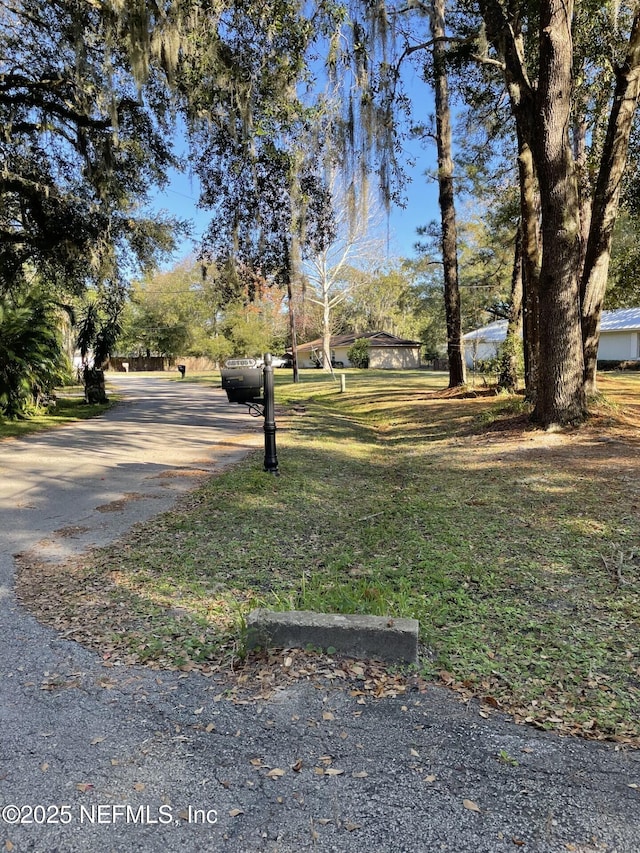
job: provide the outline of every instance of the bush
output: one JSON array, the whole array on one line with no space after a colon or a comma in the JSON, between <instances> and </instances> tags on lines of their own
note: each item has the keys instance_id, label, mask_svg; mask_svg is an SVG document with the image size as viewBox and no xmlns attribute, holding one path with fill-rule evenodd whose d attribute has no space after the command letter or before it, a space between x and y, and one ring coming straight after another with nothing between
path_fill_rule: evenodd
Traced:
<instances>
[{"instance_id":1,"label":"bush","mask_svg":"<svg viewBox=\"0 0 640 853\"><path fill-rule=\"evenodd\" d=\"M515 392L518 387L518 379L524 375L524 357L522 340L516 334L509 334L499 348L497 356L498 360L498 387L509 392Z\"/></svg>"},{"instance_id":2,"label":"bush","mask_svg":"<svg viewBox=\"0 0 640 853\"><path fill-rule=\"evenodd\" d=\"M356 340L347 352L347 356L352 366L358 368L369 368L369 343L367 339L361 338Z\"/></svg>"},{"instance_id":3,"label":"bush","mask_svg":"<svg viewBox=\"0 0 640 853\"><path fill-rule=\"evenodd\" d=\"M55 308L44 296L35 293L16 298L6 295L0 299L0 414L11 419L25 417L36 408L40 399L48 396L55 386L62 383L69 368L62 350L59 322Z\"/></svg>"}]
</instances>

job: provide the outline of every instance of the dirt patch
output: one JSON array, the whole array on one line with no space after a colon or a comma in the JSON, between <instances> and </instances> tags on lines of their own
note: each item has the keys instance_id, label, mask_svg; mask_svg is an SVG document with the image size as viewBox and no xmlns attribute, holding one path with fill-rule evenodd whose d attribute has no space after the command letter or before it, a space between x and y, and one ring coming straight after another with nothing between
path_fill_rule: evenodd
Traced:
<instances>
[{"instance_id":1,"label":"dirt patch","mask_svg":"<svg viewBox=\"0 0 640 853\"><path fill-rule=\"evenodd\" d=\"M129 503L139 500L144 500L150 497L158 497L153 495L147 495L139 493L127 493L121 498L110 502L106 504L100 505L95 507L96 511L103 513L118 512L123 511Z\"/></svg>"},{"instance_id":2,"label":"dirt patch","mask_svg":"<svg viewBox=\"0 0 640 853\"><path fill-rule=\"evenodd\" d=\"M168 479L189 478L200 479L211 475L211 471L201 469L190 468L186 469L172 469L161 472L149 479Z\"/></svg>"},{"instance_id":3,"label":"dirt patch","mask_svg":"<svg viewBox=\"0 0 640 853\"><path fill-rule=\"evenodd\" d=\"M90 528L83 526L65 526L67 527L60 528L54 531L55 535L65 538L75 538L89 531Z\"/></svg>"}]
</instances>

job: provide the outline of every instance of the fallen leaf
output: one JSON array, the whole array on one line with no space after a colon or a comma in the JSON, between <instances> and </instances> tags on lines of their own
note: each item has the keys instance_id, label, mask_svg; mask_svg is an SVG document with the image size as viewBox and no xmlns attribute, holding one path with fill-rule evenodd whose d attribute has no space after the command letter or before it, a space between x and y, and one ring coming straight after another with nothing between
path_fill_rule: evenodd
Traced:
<instances>
[{"instance_id":1,"label":"fallen leaf","mask_svg":"<svg viewBox=\"0 0 640 853\"><path fill-rule=\"evenodd\" d=\"M361 825L349 822L345 822L347 823L344 823L344 827L347 831L352 832L360 828Z\"/></svg>"},{"instance_id":2,"label":"fallen leaf","mask_svg":"<svg viewBox=\"0 0 640 853\"><path fill-rule=\"evenodd\" d=\"M354 778L364 778L368 777L368 773L365 771L361 771L359 772L355 772L351 774L353 779Z\"/></svg>"},{"instance_id":3,"label":"fallen leaf","mask_svg":"<svg viewBox=\"0 0 640 853\"><path fill-rule=\"evenodd\" d=\"M145 788L146 787L144 783L138 782L133 785L134 790L138 792L142 792Z\"/></svg>"},{"instance_id":4,"label":"fallen leaf","mask_svg":"<svg viewBox=\"0 0 640 853\"><path fill-rule=\"evenodd\" d=\"M7 839L5 843L4 848L7 853L11 853L15 849L14 845L11 841Z\"/></svg>"},{"instance_id":5,"label":"fallen leaf","mask_svg":"<svg viewBox=\"0 0 640 853\"><path fill-rule=\"evenodd\" d=\"M49 768L50 765L46 762L44 762L41 766L41 768L42 772L46 772Z\"/></svg>"},{"instance_id":6,"label":"fallen leaf","mask_svg":"<svg viewBox=\"0 0 640 853\"><path fill-rule=\"evenodd\" d=\"M76 785L76 789L84 793L89 791L93 789L93 787L94 787L92 783L77 783Z\"/></svg>"},{"instance_id":7,"label":"fallen leaf","mask_svg":"<svg viewBox=\"0 0 640 853\"><path fill-rule=\"evenodd\" d=\"M463 806L468 810L476 812L480 812L480 808L475 802L468 799L463 799Z\"/></svg>"},{"instance_id":8,"label":"fallen leaf","mask_svg":"<svg viewBox=\"0 0 640 853\"><path fill-rule=\"evenodd\" d=\"M436 775L431 774L427 776L422 780L430 784L434 782L437 778Z\"/></svg>"},{"instance_id":9,"label":"fallen leaf","mask_svg":"<svg viewBox=\"0 0 640 853\"><path fill-rule=\"evenodd\" d=\"M96 745L106 740L106 737L102 736L104 737L98 737L94 738L91 742L91 745Z\"/></svg>"},{"instance_id":10,"label":"fallen leaf","mask_svg":"<svg viewBox=\"0 0 640 853\"><path fill-rule=\"evenodd\" d=\"M244 814L243 810L238 808L234 808L229 811L229 816L234 817L238 816L239 815Z\"/></svg>"},{"instance_id":11,"label":"fallen leaf","mask_svg":"<svg viewBox=\"0 0 640 853\"><path fill-rule=\"evenodd\" d=\"M215 724L211 722L211 723L208 724L205 729L206 732L209 733L215 730Z\"/></svg>"},{"instance_id":12,"label":"fallen leaf","mask_svg":"<svg viewBox=\"0 0 640 853\"><path fill-rule=\"evenodd\" d=\"M331 721L335 719L334 714L328 711L324 711L322 715L323 720L327 721Z\"/></svg>"},{"instance_id":13,"label":"fallen leaf","mask_svg":"<svg viewBox=\"0 0 640 853\"><path fill-rule=\"evenodd\" d=\"M270 778L276 778L281 777L285 775L286 771L280 768L273 768L266 774Z\"/></svg>"},{"instance_id":14,"label":"fallen leaf","mask_svg":"<svg viewBox=\"0 0 640 853\"><path fill-rule=\"evenodd\" d=\"M196 715L198 715L202 714L204 710L204 706L197 709L195 709L193 713Z\"/></svg>"},{"instance_id":15,"label":"fallen leaf","mask_svg":"<svg viewBox=\"0 0 640 853\"><path fill-rule=\"evenodd\" d=\"M414 757L420 757L419 752L417 751L413 748L410 749L410 754Z\"/></svg>"},{"instance_id":16,"label":"fallen leaf","mask_svg":"<svg viewBox=\"0 0 640 853\"><path fill-rule=\"evenodd\" d=\"M291 768L294 772L300 772L303 766L303 762L302 759L300 759L294 763Z\"/></svg>"},{"instance_id":17,"label":"fallen leaf","mask_svg":"<svg viewBox=\"0 0 640 853\"><path fill-rule=\"evenodd\" d=\"M327 768L324 772L325 775L335 776L340 775L344 773L344 770L336 768L330 768Z\"/></svg>"}]
</instances>

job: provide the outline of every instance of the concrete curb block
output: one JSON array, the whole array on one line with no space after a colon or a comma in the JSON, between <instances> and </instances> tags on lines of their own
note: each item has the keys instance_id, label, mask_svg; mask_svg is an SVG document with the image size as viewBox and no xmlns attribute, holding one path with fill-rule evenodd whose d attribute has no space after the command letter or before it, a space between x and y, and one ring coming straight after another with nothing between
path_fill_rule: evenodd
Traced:
<instances>
[{"instance_id":1,"label":"concrete curb block","mask_svg":"<svg viewBox=\"0 0 640 853\"><path fill-rule=\"evenodd\" d=\"M308 611L275 612L257 608L248 615L247 645L249 649L260 647L319 647L325 650L329 648L350 656L360 658L377 658L390 662L417 663L418 655L418 621L414 619L359 615L327 614Z\"/></svg>"}]
</instances>

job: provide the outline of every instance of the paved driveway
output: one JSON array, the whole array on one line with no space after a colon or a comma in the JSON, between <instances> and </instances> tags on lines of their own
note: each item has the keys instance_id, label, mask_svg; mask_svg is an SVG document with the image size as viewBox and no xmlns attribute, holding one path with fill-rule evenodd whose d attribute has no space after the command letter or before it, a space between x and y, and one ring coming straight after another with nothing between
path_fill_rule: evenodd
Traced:
<instances>
[{"instance_id":1,"label":"paved driveway","mask_svg":"<svg viewBox=\"0 0 640 853\"><path fill-rule=\"evenodd\" d=\"M115 379L126 400L102 418L24 440L0 443L1 562L0 566L0 850L72 853L76 851L234 851L389 851L545 851L640 851L640 755L625 749L542 734L496 716L486 719L443 689L379 700L352 695L349 688L318 677L300 681L268 699L237 704L225 698L224 683L192 673L159 673L140 667L109 667L100 657L40 625L15 603L12 591L13 553L34 549L51 560L114 540L133 524L171 506L177 495L197 479L262 444L261 424L227 403L222 391L122 374Z\"/></svg>"}]
</instances>

